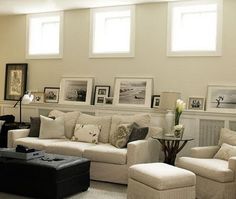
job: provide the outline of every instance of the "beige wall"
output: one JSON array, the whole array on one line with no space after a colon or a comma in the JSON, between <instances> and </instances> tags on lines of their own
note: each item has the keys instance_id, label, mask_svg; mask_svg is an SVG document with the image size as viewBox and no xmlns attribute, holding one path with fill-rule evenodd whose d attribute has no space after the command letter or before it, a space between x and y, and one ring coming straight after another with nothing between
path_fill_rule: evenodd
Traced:
<instances>
[{"instance_id":1,"label":"beige wall","mask_svg":"<svg viewBox=\"0 0 236 199\"><path fill-rule=\"evenodd\" d=\"M166 35L167 13L167 3L146 4L136 6L136 49L134 58L120 58L88 59L89 29L89 10L78 10L66 11L64 15L64 54L63 59L51 60L25 60L25 40L26 24L24 15L14 16L0 16L0 72L1 76L0 81L0 100L3 99L4 93L5 63L24 62L29 63L28 74L28 89L42 91L45 86L59 86L60 80L62 75L87 75L96 77L96 84L104 84L113 86L114 76L152 76L155 78L154 87L154 93L156 94L162 91L180 91L185 101L188 96L205 96L208 84L232 84L236 85L236 18L236 0L224 0L223 46L223 57L166 57Z\"/></svg>"}]
</instances>

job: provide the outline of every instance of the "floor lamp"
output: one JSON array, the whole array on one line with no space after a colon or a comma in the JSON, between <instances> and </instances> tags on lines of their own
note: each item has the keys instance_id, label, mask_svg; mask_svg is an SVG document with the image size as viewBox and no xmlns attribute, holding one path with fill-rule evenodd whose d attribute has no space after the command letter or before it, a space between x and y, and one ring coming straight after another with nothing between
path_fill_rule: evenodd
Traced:
<instances>
[{"instance_id":1,"label":"floor lamp","mask_svg":"<svg viewBox=\"0 0 236 199\"><path fill-rule=\"evenodd\" d=\"M171 133L172 130L174 125L174 116L175 118L174 111L176 106L176 102L178 98L179 99L181 94L178 92L163 92L161 93L160 104L160 109L163 110L167 111L165 117L165 134L167 134Z\"/></svg>"},{"instance_id":2,"label":"floor lamp","mask_svg":"<svg viewBox=\"0 0 236 199\"><path fill-rule=\"evenodd\" d=\"M19 122L21 126L22 122L22 104L28 104L32 102L34 96L29 92L27 92L27 93L20 97L18 101L15 103L14 108L16 107L19 102L20 115L20 119Z\"/></svg>"}]
</instances>

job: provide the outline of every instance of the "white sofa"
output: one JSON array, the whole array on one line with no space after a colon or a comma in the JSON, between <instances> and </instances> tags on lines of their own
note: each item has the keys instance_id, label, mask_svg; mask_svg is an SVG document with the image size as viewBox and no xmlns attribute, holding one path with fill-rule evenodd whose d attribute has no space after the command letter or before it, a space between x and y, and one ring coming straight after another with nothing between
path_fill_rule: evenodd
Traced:
<instances>
[{"instance_id":1,"label":"white sofa","mask_svg":"<svg viewBox=\"0 0 236 199\"><path fill-rule=\"evenodd\" d=\"M68 132L73 130L73 128L75 118L81 123L95 123L99 124L103 123L105 128L102 129L98 144L71 141L69 138L61 139L40 139L37 137L28 137L30 129L24 129L12 130L8 132L8 147L15 147L19 144L40 150L44 150L48 153L77 156L87 158L91 160L91 169L90 171L91 179L95 180L126 184L128 181L128 168L132 165L142 163L157 162L159 159L160 146L158 142L149 137L162 132L162 129L157 127L149 127L149 131L145 140L139 140L128 143L127 148L119 149L110 144L111 137L116 125L124 122L127 123L133 121L142 125L147 125L144 123L150 122L150 116L146 114L145 115L123 116L116 115L112 116L91 116L80 113L78 118L71 115L76 112L71 112L64 116L65 118L65 132L68 136ZM69 119L73 117L73 121Z\"/></svg>"}]
</instances>

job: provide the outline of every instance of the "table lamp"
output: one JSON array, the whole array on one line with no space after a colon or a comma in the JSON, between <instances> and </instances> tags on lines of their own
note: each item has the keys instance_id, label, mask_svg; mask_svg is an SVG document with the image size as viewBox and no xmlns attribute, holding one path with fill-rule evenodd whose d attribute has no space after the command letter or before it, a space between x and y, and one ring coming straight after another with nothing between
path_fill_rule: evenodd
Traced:
<instances>
[{"instance_id":1,"label":"table lamp","mask_svg":"<svg viewBox=\"0 0 236 199\"><path fill-rule=\"evenodd\" d=\"M20 124L22 124L22 104L28 104L32 102L34 97L30 92L26 92L23 96L22 95L16 103L15 102L14 109L19 102L20 116Z\"/></svg>"},{"instance_id":2,"label":"table lamp","mask_svg":"<svg viewBox=\"0 0 236 199\"><path fill-rule=\"evenodd\" d=\"M174 111L176 106L176 102L178 98L179 99L181 95L179 92L162 92L160 98L160 109L163 110L167 111L165 118L166 122L165 129L167 133L171 133L171 131L174 125Z\"/></svg>"}]
</instances>

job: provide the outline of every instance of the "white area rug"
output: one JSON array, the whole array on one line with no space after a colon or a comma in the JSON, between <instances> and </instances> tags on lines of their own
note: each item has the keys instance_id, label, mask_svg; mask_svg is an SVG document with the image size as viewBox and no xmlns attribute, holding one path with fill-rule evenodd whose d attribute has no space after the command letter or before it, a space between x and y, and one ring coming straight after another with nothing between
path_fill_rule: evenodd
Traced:
<instances>
[{"instance_id":1,"label":"white area rug","mask_svg":"<svg viewBox=\"0 0 236 199\"><path fill-rule=\"evenodd\" d=\"M88 191L80 193L77 194L67 198L68 199L126 199L126 196L127 186L123 185L114 184L110 183L106 183L94 181L91 181L91 184L89 189L88 190ZM0 191L0 199L28 199L28 198L20 196L18 196L10 194L2 193Z\"/></svg>"}]
</instances>

